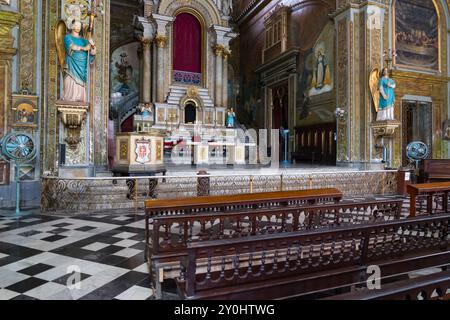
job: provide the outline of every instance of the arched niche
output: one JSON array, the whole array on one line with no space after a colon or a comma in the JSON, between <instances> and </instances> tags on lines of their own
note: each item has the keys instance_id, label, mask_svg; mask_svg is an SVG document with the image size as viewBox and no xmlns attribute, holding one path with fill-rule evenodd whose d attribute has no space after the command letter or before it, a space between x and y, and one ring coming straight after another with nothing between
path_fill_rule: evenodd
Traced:
<instances>
[{"instance_id":1,"label":"arched niche","mask_svg":"<svg viewBox=\"0 0 450 320\"><path fill-rule=\"evenodd\" d=\"M205 55L205 50L204 46L205 38L205 31L204 22L202 18L198 13L191 11L180 10L176 15L172 28L173 50L172 54L173 78L174 83L186 85L195 85L200 86L203 82Z\"/></svg>"}]
</instances>

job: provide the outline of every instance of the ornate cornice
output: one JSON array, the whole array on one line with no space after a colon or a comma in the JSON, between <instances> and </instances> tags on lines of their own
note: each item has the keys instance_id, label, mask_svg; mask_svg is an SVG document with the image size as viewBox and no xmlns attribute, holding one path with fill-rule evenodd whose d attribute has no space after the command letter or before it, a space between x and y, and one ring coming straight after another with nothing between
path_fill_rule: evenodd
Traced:
<instances>
[{"instance_id":1,"label":"ornate cornice","mask_svg":"<svg viewBox=\"0 0 450 320\"><path fill-rule=\"evenodd\" d=\"M343 0L338 2L336 10L333 14L329 15L333 18L336 17L346 11L350 9L360 9L366 6L372 5L384 8L386 8L389 6L390 0L369 0L371 1L363 0Z\"/></svg>"}]
</instances>

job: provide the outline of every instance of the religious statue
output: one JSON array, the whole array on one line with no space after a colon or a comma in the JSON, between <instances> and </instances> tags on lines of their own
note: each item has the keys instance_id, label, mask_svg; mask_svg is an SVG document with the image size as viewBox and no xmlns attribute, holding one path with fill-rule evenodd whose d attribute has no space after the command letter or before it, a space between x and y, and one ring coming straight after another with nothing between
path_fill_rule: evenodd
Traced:
<instances>
[{"instance_id":1,"label":"religious statue","mask_svg":"<svg viewBox=\"0 0 450 320\"><path fill-rule=\"evenodd\" d=\"M396 87L395 81L389 77L389 70L386 66L382 71L380 79L378 69L374 69L370 74L369 84L372 95L375 108L377 115L377 121L394 120L395 89Z\"/></svg>"},{"instance_id":2,"label":"religious statue","mask_svg":"<svg viewBox=\"0 0 450 320\"><path fill-rule=\"evenodd\" d=\"M141 115L144 117L150 117L152 113L151 112L151 107L150 103L146 103L142 105L140 111L141 111Z\"/></svg>"},{"instance_id":3,"label":"religious statue","mask_svg":"<svg viewBox=\"0 0 450 320\"><path fill-rule=\"evenodd\" d=\"M233 108L232 108L228 110L227 115L227 127L232 128L234 128L235 124L235 116L236 118Z\"/></svg>"},{"instance_id":4,"label":"religious statue","mask_svg":"<svg viewBox=\"0 0 450 320\"><path fill-rule=\"evenodd\" d=\"M86 86L88 81L89 67L93 63L96 52L95 44L92 39L86 39L82 37L83 26L80 20L80 14L73 14L68 17L67 22L59 21L56 28L55 34L59 61L64 74L63 97L63 101L80 102L87 102L87 93ZM71 32L67 34L67 29Z\"/></svg>"}]
</instances>

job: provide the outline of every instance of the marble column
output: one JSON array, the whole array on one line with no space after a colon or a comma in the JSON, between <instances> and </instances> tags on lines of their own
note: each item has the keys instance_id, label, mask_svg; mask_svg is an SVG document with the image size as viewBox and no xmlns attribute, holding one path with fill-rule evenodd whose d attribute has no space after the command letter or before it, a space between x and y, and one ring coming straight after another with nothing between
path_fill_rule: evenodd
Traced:
<instances>
[{"instance_id":1,"label":"marble column","mask_svg":"<svg viewBox=\"0 0 450 320\"><path fill-rule=\"evenodd\" d=\"M222 94L222 104L224 107L228 107L228 61L231 54L230 50L225 49L223 53L223 82L222 89L223 87Z\"/></svg>"},{"instance_id":2,"label":"marble column","mask_svg":"<svg viewBox=\"0 0 450 320\"><path fill-rule=\"evenodd\" d=\"M156 100L159 104L164 102L164 86L165 70L165 66L164 55L167 42L167 37L160 35L156 36L157 58L157 73L156 86L157 90L156 95Z\"/></svg>"},{"instance_id":3,"label":"marble column","mask_svg":"<svg viewBox=\"0 0 450 320\"><path fill-rule=\"evenodd\" d=\"M222 87L223 83L223 74L222 76L223 70L223 57L224 47L221 45L217 45L214 47L215 61L216 69L215 74L216 78L215 85L215 107L219 107L223 106L223 99L222 101L223 89Z\"/></svg>"},{"instance_id":4,"label":"marble column","mask_svg":"<svg viewBox=\"0 0 450 320\"><path fill-rule=\"evenodd\" d=\"M174 19L174 17L155 14L152 14L150 19L156 27L156 35L155 39L156 47L156 57L157 61L156 64L157 68L156 73L156 97L155 101L159 103L164 103L165 98L166 80L167 72L170 72L171 68L169 67L172 62L166 61L166 56L171 56L167 53L168 35L167 28L171 23Z\"/></svg>"},{"instance_id":5,"label":"marble column","mask_svg":"<svg viewBox=\"0 0 450 320\"><path fill-rule=\"evenodd\" d=\"M151 103L151 93L152 95L151 88L151 48L152 40L147 38L148 39L142 39L141 41L143 49L143 58L142 62L143 66L142 85L143 90L142 95L142 101L144 104Z\"/></svg>"}]
</instances>

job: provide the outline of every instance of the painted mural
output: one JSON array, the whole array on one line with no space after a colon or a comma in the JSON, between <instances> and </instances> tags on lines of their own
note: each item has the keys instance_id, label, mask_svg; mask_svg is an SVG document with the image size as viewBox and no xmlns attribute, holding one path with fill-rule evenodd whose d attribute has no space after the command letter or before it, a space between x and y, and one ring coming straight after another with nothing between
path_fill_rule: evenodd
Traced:
<instances>
[{"instance_id":1,"label":"painted mural","mask_svg":"<svg viewBox=\"0 0 450 320\"><path fill-rule=\"evenodd\" d=\"M333 113L335 106L328 105L327 102L331 97L330 95L334 88L334 27L332 23L327 23L317 40L315 45L306 53L304 61L304 67L299 76L297 101L296 105L298 118L297 125L308 125L320 123L325 123L333 121Z\"/></svg>"},{"instance_id":2,"label":"painted mural","mask_svg":"<svg viewBox=\"0 0 450 320\"><path fill-rule=\"evenodd\" d=\"M137 41L117 48L113 53L111 60L111 98L127 96L132 93L139 92L139 86L140 76L138 50L140 45Z\"/></svg>"},{"instance_id":3,"label":"painted mural","mask_svg":"<svg viewBox=\"0 0 450 320\"><path fill-rule=\"evenodd\" d=\"M326 25L316 44L306 58L305 64L307 84L307 95L308 97L319 95L333 90L333 77L334 45L334 29L332 23Z\"/></svg>"},{"instance_id":4,"label":"painted mural","mask_svg":"<svg viewBox=\"0 0 450 320\"><path fill-rule=\"evenodd\" d=\"M439 70L439 42L438 19L436 9L432 0L397 0L395 8L396 24L395 34L396 36L396 64L411 67L421 66L421 68Z\"/></svg>"}]
</instances>

